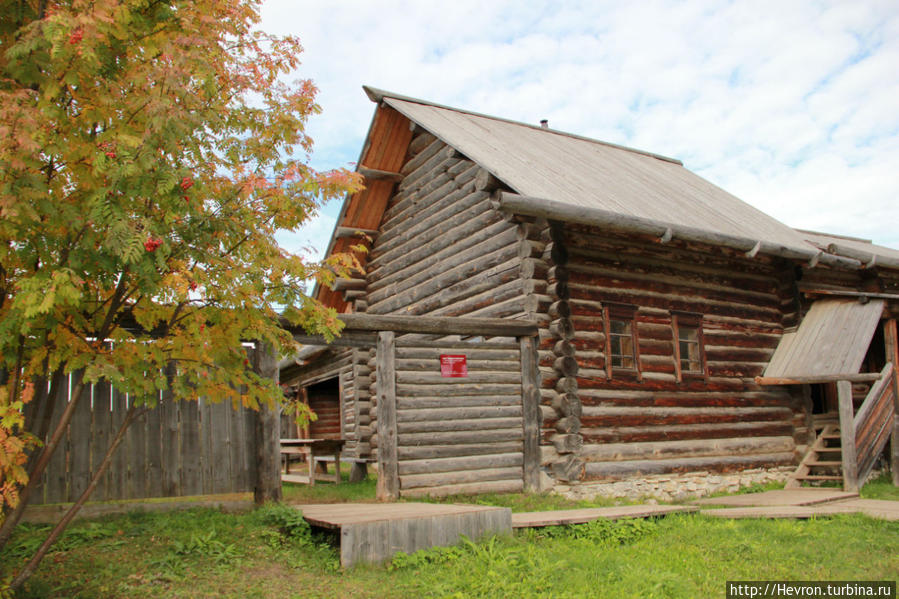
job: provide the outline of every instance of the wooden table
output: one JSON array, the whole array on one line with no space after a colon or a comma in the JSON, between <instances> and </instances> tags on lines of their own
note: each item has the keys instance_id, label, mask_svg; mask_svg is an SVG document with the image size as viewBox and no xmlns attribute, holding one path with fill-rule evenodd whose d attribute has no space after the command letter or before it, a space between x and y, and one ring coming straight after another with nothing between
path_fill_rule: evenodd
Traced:
<instances>
[{"instance_id":1,"label":"wooden table","mask_svg":"<svg viewBox=\"0 0 899 599\"><path fill-rule=\"evenodd\" d=\"M285 459L285 474L289 474L290 455L304 455L308 466L308 483L313 486L316 480L329 481L340 484L340 456L345 440L341 439L280 439L280 453ZM332 456L335 464L335 474L331 475L315 472L316 456Z\"/></svg>"}]
</instances>

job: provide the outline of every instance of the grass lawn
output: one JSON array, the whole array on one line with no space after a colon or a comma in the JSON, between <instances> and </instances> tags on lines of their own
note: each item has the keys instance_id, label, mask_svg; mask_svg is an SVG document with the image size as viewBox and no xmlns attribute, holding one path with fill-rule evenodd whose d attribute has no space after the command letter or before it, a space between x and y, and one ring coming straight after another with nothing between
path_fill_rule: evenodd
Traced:
<instances>
[{"instance_id":1,"label":"grass lawn","mask_svg":"<svg viewBox=\"0 0 899 599\"><path fill-rule=\"evenodd\" d=\"M398 557L388 566L362 566L341 572L332 538L313 535L295 511L274 506L242 514L227 514L205 508L169 513L133 512L127 515L76 523L45 560L21 597L145 598L182 597L264 598L357 597L723 597L727 580L895 580L899 571L899 522L884 522L857 515L804 521L718 520L695 515L674 515L661 519L525 530L510 536ZM285 487L285 497L292 502L360 501L374 498L374 484L371 480L358 484ZM583 506L557 497L506 495L469 499L482 503L505 505L517 510L556 509ZM26 526L0 558L0 569L18 562L39 540L45 526ZM899 491L884 479L866 485L862 496L899 500Z\"/></svg>"}]
</instances>

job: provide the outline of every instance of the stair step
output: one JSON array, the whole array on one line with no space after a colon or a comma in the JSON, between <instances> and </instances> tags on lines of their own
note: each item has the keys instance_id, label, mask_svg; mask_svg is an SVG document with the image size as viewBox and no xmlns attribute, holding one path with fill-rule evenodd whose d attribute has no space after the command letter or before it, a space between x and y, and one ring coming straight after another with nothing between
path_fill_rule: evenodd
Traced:
<instances>
[{"instance_id":1,"label":"stair step","mask_svg":"<svg viewBox=\"0 0 899 599\"><path fill-rule=\"evenodd\" d=\"M841 466L843 462L839 461L831 461L824 460L820 461L808 461L804 464L811 467L816 466Z\"/></svg>"},{"instance_id":2,"label":"stair step","mask_svg":"<svg viewBox=\"0 0 899 599\"><path fill-rule=\"evenodd\" d=\"M820 439L829 440L837 440L841 439L841 435L839 434L823 434L819 436Z\"/></svg>"},{"instance_id":3,"label":"stair step","mask_svg":"<svg viewBox=\"0 0 899 599\"><path fill-rule=\"evenodd\" d=\"M818 480L823 481L827 480L840 481L844 480L842 476L826 475L802 475L793 477L797 480Z\"/></svg>"}]
</instances>

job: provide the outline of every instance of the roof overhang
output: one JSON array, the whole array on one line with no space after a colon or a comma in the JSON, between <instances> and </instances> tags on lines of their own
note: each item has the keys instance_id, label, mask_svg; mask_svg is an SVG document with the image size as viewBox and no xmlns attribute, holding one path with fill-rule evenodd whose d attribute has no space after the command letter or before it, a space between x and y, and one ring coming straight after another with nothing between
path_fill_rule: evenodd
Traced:
<instances>
[{"instance_id":1,"label":"roof overhang","mask_svg":"<svg viewBox=\"0 0 899 599\"><path fill-rule=\"evenodd\" d=\"M878 299L862 302L855 299L836 299L828 298L815 301L797 329L784 334L762 377L758 379L761 384L787 384L825 382L840 380L868 380L859 372L884 309L884 300Z\"/></svg>"}]
</instances>

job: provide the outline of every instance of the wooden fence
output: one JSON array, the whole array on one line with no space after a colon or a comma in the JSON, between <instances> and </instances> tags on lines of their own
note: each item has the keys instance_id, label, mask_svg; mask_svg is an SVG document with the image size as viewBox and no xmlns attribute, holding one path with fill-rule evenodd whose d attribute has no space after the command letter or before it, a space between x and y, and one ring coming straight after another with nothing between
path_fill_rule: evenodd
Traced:
<instances>
[{"instance_id":1,"label":"wooden fence","mask_svg":"<svg viewBox=\"0 0 899 599\"><path fill-rule=\"evenodd\" d=\"M255 478L255 444L254 410L232 407L230 402L221 403L182 401L163 395L156 407L147 411L133 423L90 500L96 501L252 491ZM87 486L123 420L132 399L106 382L85 387L63 441L55 453L32 500L33 504L75 501ZM57 394L52 431L69 400L78 375L72 374Z\"/></svg>"}]
</instances>

